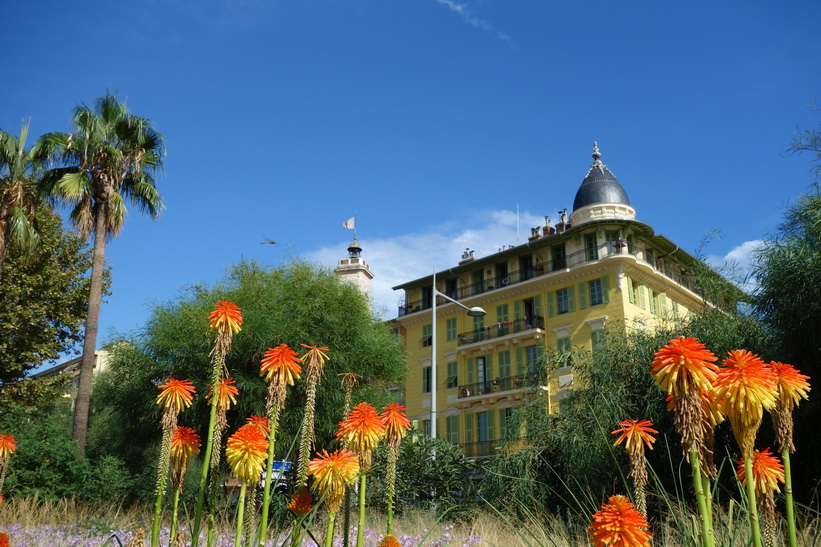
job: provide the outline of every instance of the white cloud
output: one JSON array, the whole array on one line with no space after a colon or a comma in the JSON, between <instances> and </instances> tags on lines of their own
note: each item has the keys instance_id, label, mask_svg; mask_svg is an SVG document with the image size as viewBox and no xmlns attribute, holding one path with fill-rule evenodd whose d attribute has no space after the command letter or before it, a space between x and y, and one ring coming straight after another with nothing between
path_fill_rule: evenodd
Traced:
<instances>
[{"instance_id":1,"label":"white cloud","mask_svg":"<svg viewBox=\"0 0 821 547\"><path fill-rule=\"evenodd\" d=\"M759 249L765 244L764 240L758 239L754 240L746 241L735 247L722 257L715 255L707 256L705 260L713 268L726 277L738 283L741 288L749 292L755 288L755 284L750 276L752 260L754 252Z\"/></svg>"},{"instance_id":2,"label":"white cloud","mask_svg":"<svg viewBox=\"0 0 821 547\"><path fill-rule=\"evenodd\" d=\"M495 253L509 246L526 243L532 227L544 225L544 217L507 210L485 211L460 226L446 225L431 227L428 231L399 235L385 239L371 239L365 234L358 234L358 240L363 250L362 257L369 265L374 277L371 284L371 295L375 311L385 318L396 317L399 303L403 298L403 291L394 291L391 287L433 274L434 270L441 271L456 266L467 248L474 251L476 259ZM340 240L339 244L307 253L306 259L328 267L335 267L340 259L346 257L346 250L350 240Z\"/></svg>"},{"instance_id":3,"label":"white cloud","mask_svg":"<svg viewBox=\"0 0 821 547\"><path fill-rule=\"evenodd\" d=\"M459 15L465 23L476 28L495 35L499 39L512 43L512 39L508 35L494 30L491 24L486 21L481 19L476 16L467 4L458 3L453 0L436 0L436 2L447 7L450 11Z\"/></svg>"}]
</instances>

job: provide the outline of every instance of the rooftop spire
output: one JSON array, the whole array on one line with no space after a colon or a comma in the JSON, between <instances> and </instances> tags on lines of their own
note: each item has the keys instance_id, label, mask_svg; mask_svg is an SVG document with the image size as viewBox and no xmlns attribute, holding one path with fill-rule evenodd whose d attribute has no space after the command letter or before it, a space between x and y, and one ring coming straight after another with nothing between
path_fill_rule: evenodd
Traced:
<instances>
[{"instance_id":1,"label":"rooftop spire","mask_svg":"<svg viewBox=\"0 0 821 547\"><path fill-rule=\"evenodd\" d=\"M592 156L594 160L594 165L601 165L601 160L600 162L601 154L596 141L594 141L593 150Z\"/></svg>"}]
</instances>

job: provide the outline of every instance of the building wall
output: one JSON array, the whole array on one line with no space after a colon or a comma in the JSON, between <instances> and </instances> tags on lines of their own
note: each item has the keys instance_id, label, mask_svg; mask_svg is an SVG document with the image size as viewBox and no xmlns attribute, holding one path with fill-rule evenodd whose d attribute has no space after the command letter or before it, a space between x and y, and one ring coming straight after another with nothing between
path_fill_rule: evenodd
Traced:
<instances>
[{"instance_id":1,"label":"building wall","mask_svg":"<svg viewBox=\"0 0 821 547\"><path fill-rule=\"evenodd\" d=\"M489 289L459 300L467 306L482 306L488 314L483 318L468 317L460 307L450 303L437 304L437 436L464 444L469 457L494 454L512 407L520 403L529 380L528 357L535 360L541 352L552 350L592 350L605 326L627 329L651 328L661 322L682 320L705 303L677 277L681 272L657 260L661 253L624 225L609 227L605 225L586 229L563 239L566 257L578 258L565 268L551 260L551 245L536 249L523 245L520 253L505 253L498 262L484 261L474 269L463 267L456 282L437 279L437 289L444 293L476 284L479 269ZM430 388L426 375L431 363L430 277L427 290L423 285L406 289L406 301L415 304L398 320L406 335L409 371L404 392L409 417L422 423L430 419ZM571 366L557 371L549 380L546 406L551 412L559 412L561 400L577 380ZM549 271L534 269L530 279L517 268L523 264L546 265ZM626 244L617 250L604 235L616 231ZM509 283L495 275L507 271Z\"/></svg>"}]
</instances>

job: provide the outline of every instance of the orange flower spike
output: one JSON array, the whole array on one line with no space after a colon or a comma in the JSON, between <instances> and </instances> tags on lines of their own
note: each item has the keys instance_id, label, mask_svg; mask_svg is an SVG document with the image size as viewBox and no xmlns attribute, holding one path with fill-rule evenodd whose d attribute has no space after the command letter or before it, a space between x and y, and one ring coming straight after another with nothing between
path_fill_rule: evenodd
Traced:
<instances>
[{"instance_id":1,"label":"orange flower spike","mask_svg":"<svg viewBox=\"0 0 821 547\"><path fill-rule=\"evenodd\" d=\"M16 444L16 440L14 436L4 434L0 434L0 461L4 460L10 457L17 449Z\"/></svg>"},{"instance_id":2,"label":"orange flower spike","mask_svg":"<svg viewBox=\"0 0 821 547\"><path fill-rule=\"evenodd\" d=\"M251 425L257 428L267 437L270 433L270 422L268 418L264 416L253 415L246 419L246 424Z\"/></svg>"},{"instance_id":3,"label":"orange flower spike","mask_svg":"<svg viewBox=\"0 0 821 547\"><path fill-rule=\"evenodd\" d=\"M729 352L713 384L715 395L722 412L730 419L733 425L758 426L763 416L763 410L774 408L777 397L777 373L756 355L746 350L734 350Z\"/></svg>"},{"instance_id":4,"label":"orange flower spike","mask_svg":"<svg viewBox=\"0 0 821 547\"><path fill-rule=\"evenodd\" d=\"M234 302L223 300L219 300L215 307L216 309L209 314L209 326L212 330L223 331L231 330L233 334L237 334L241 330L240 326L243 322L240 308Z\"/></svg>"},{"instance_id":5,"label":"orange flower spike","mask_svg":"<svg viewBox=\"0 0 821 547\"><path fill-rule=\"evenodd\" d=\"M335 513L338 509L338 503L341 499L345 487L355 481L360 469L357 457L352 451L345 449L339 450L329 453L324 449L317 454L318 458L308 461L308 471L314 478L314 486L319 492L321 496L325 496L331 512Z\"/></svg>"},{"instance_id":6,"label":"orange flower spike","mask_svg":"<svg viewBox=\"0 0 821 547\"><path fill-rule=\"evenodd\" d=\"M776 492L780 490L778 483L784 483L785 479L784 467L779 458L771 453L769 449L764 449L760 451L754 450L752 456L752 472L755 483L755 490L757 495L762 495L770 491ZM737 462L737 475L739 480L746 485L746 475L743 458Z\"/></svg>"},{"instance_id":7,"label":"orange flower spike","mask_svg":"<svg viewBox=\"0 0 821 547\"><path fill-rule=\"evenodd\" d=\"M227 440L226 454L227 460L235 476L241 480L254 481L258 479L262 473L267 455L268 442L263 433L255 425L243 425Z\"/></svg>"},{"instance_id":8,"label":"orange flower spike","mask_svg":"<svg viewBox=\"0 0 821 547\"><path fill-rule=\"evenodd\" d=\"M10 543L9 536L5 533L0 533L0 547L10 547ZM2 497L0 494L0 502L2 502Z\"/></svg>"},{"instance_id":9,"label":"orange flower spike","mask_svg":"<svg viewBox=\"0 0 821 547\"><path fill-rule=\"evenodd\" d=\"M630 502L625 496L616 495L609 498L608 503L603 505L601 510L592 515L593 520L588 529L588 533L594 547L649 547L652 537L648 530L649 526L646 519Z\"/></svg>"},{"instance_id":10,"label":"orange flower spike","mask_svg":"<svg viewBox=\"0 0 821 547\"><path fill-rule=\"evenodd\" d=\"M406 418L406 408L398 403L392 403L382 408L384 412L380 415L380 419L385 427L385 437L388 442L399 442L406 434L411 425L410 421Z\"/></svg>"},{"instance_id":11,"label":"orange flower spike","mask_svg":"<svg viewBox=\"0 0 821 547\"><path fill-rule=\"evenodd\" d=\"M385 426L375 408L364 402L355 406L347 418L339 423L339 428L336 434L337 438L344 439L355 452L360 455L370 453L377 445L385 433Z\"/></svg>"},{"instance_id":12,"label":"orange flower spike","mask_svg":"<svg viewBox=\"0 0 821 547\"><path fill-rule=\"evenodd\" d=\"M193 400L193 396L196 391L195 387L190 380L176 380L170 377L166 383L157 387L162 390L160 394L157 398L157 403L162 405L167 409L172 409L177 412L179 412L190 406Z\"/></svg>"},{"instance_id":13,"label":"orange flower spike","mask_svg":"<svg viewBox=\"0 0 821 547\"><path fill-rule=\"evenodd\" d=\"M651 434L658 434L658 431L652 429L653 423L648 420L636 420L633 419L620 422L620 428L610 433L617 436L614 447L624 443L626 451L631 454L635 452L643 453L644 446L651 450L656 439Z\"/></svg>"},{"instance_id":14,"label":"orange flower spike","mask_svg":"<svg viewBox=\"0 0 821 547\"><path fill-rule=\"evenodd\" d=\"M288 509L299 515L304 515L309 513L313 508L313 498L309 490L306 487L302 486L296 490L292 496L288 506Z\"/></svg>"},{"instance_id":15,"label":"orange flower spike","mask_svg":"<svg viewBox=\"0 0 821 547\"><path fill-rule=\"evenodd\" d=\"M320 347L311 345L301 344L300 345L308 350L301 358L303 363L307 365L311 364L315 364L321 367L329 358L325 352L330 350L328 347Z\"/></svg>"},{"instance_id":16,"label":"orange flower spike","mask_svg":"<svg viewBox=\"0 0 821 547\"><path fill-rule=\"evenodd\" d=\"M779 405L785 408L791 408L798 405L801 399L807 399L810 390L809 377L802 374L796 369L792 365L778 362L770 362L769 366L774 370L777 376L776 382L777 382L779 397Z\"/></svg>"},{"instance_id":17,"label":"orange flower spike","mask_svg":"<svg viewBox=\"0 0 821 547\"><path fill-rule=\"evenodd\" d=\"M171 438L171 455L172 461L187 463L192 456L200 452L201 440L198 434L192 428L184 427L179 427L173 431Z\"/></svg>"},{"instance_id":18,"label":"orange flower spike","mask_svg":"<svg viewBox=\"0 0 821 547\"><path fill-rule=\"evenodd\" d=\"M232 405L236 405L236 397L240 394L238 389L235 385L237 380L230 378L226 378L219 381L218 386L217 408L226 411L230 409ZM210 405L213 399L213 385L209 386L212 388L207 397L208 403Z\"/></svg>"},{"instance_id":19,"label":"orange flower spike","mask_svg":"<svg viewBox=\"0 0 821 547\"><path fill-rule=\"evenodd\" d=\"M661 388L676 397L680 394L686 393L689 380L691 380L703 390L709 389L718 369L714 362L718 359L708 349L695 338L679 337L671 340L654 354L655 358L651 364L651 374Z\"/></svg>"},{"instance_id":20,"label":"orange flower spike","mask_svg":"<svg viewBox=\"0 0 821 547\"><path fill-rule=\"evenodd\" d=\"M260 371L260 375L265 376L265 381L272 382L284 385L294 385L294 381L299 378L302 368L299 363L303 361L296 352L287 345L283 343L275 348L271 348L266 351L261 362Z\"/></svg>"}]
</instances>

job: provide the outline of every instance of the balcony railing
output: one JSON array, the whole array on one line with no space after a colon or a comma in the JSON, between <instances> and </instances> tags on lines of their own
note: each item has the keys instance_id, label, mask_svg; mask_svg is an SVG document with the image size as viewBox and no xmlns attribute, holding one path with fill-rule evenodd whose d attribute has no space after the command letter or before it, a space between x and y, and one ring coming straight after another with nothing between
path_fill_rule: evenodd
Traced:
<instances>
[{"instance_id":1,"label":"balcony railing","mask_svg":"<svg viewBox=\"0 0 821 547\"><path fill-rule=\"evenodd\" d=\"M497 454L497 448L500 444L500 440L494 440L492 441L482 441L463 444L465 456L469 458L480 457L493 456Z\"/></svg>"},{"instance_id":2,"label":"balcony railing","mask_svg":"<svg viewBox=\"0 0 821 547\"><path fill-rule=\"evenodd\" d=\"M460 399L498 392L503 392L522 388L535 379L524 375L517 375L475 383L462 385L458 386L458 393L457 398Z\"/></svg>"},{"instance_id":3,"label":"balcony railing","mask_svg":"<svg viewBox=\"0 0 821 547\"><path fill-rule=\"evenodd\" d=\"M532 316L504 322L459 334L457 338L458 342L457 345L462 346L529 330L536 329L544 329L544 316Z\"/></svg>"},{"instance_id":4,"label":"balcony railing","mask_svg":"<svg viewBox=\"0 0 821 547\"><path fill-rule=\"evenodd\" d=\"M635 248L631 249L626 246L620 247L604 245L596 249L583 249L569 255L563 256L520 270L511 271L506 276L496 276L443 292L453 299L459 300L519 283L557 271L600 260L613 255L627 255L634 256L638 261L649 265L662 274L691 291L703 297L703 293L692 278L682 273L663 260L653 258L646 260L639 258L639 249ZM431 308L431 298L409 301L399 305L398 312L399 317Z\"/></svg>"}]
</instances>

